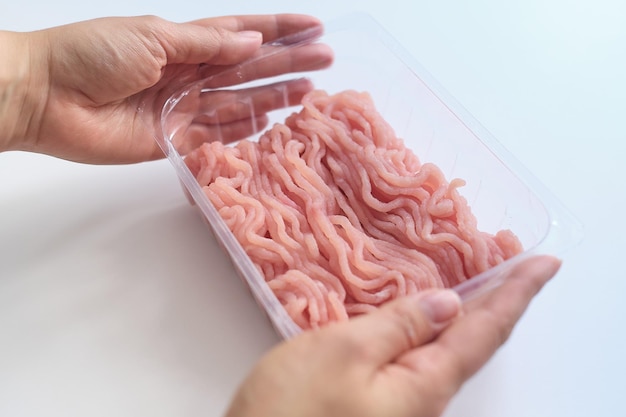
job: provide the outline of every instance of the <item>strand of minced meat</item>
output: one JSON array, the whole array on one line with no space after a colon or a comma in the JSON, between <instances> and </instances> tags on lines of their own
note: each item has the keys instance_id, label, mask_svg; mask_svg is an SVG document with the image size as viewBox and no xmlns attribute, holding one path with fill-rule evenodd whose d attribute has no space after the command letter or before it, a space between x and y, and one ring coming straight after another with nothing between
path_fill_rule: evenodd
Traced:
<instances>
[{"instance_id":1,"label":"strand of minced meat","mask_svg":"<svg viewBox=\"0 0 626 417\"><path fill-rule=\"evenodd\" d=\"M284 124L276 124L255 142L245 140L232 147L218 142L206 143L188 155L185 160L207 195L297 325L306 329L367 312L394 298L432 287L452 287L500 263L521 251L521 242L509 231L500 231L495 236L480 231L467 203L456 189L465 183L457 178L448 183L439 168L429 163L422 164L377 112L369 95L348 90L332 96L318 90L308 93L302 100L303 110L291 115Z\"/></svg>"}]
</instances>

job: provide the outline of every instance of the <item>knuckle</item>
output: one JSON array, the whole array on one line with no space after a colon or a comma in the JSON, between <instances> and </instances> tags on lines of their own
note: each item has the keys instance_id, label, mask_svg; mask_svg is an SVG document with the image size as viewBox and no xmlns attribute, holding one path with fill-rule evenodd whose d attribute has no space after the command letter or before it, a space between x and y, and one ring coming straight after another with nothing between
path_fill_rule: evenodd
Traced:
<instances>
[{"instance_id":1,"label":"knuckle","mask_svg":"<svg viewBox=\"0 0 626 417\"><path fill-rule=\"evenodd\" d=\"M153 31L160 29L167 26L172 23L164 19L155 15L145 15L137 18L137 22L142 25L143 25Z\"/></svg>"},{"instance_id":2,"label":"knuckle","mask_svg":"<svg viewBox=\"0 0 626 417\"><path fill-rule=\"evenodd\" d=\"M498 347L499 347L505 344L508 340L509 339L512 332L512 327L504 325L497 327L496 334L496 342Z\"/></svg>"},{"instance_id":3,"label":"knuckle","mask_svg":"<svg viewBox=\"0 0 626 417\"><path fill-rule=\"evenodd\" d=\"M207 32L208 30L209 37L215 41L220 41L226 38L230 35L230 32L225 29L221 27L213 26L209 26L211 27L207 27Z\"/></svg>"},{"instance_id":4,"label":"knuckle","mask_svg":"<svg viewBox=\"0 0 626 417\"><path fill-rule=\"evenodd\" d=\"M142 18L148 23L156 24L160 24L164 22L165 22L165 20L159 16L148 14L149 15L144 15Z\"/></svg>"},{"instance_id":5,"label":"knuckle","mask_svg":"<svg viewBox=\"0 0 626 417\"><path fill-rule=\"evenodd\" d=\"M220 27L212 27L214 26L206 28L206 39L205 44L207 49L211 51L210 55L215 59L220 59L224 53L224 45L226 41L230 35L230 32Z\"/></svg>"},{"instance_id":6,"label":"knuckle","mask_svg":"<svg viewBox=\"0 0 626 417\"><path fill-rule=\"evenodd\" d=\"M400 301L387 310L394 325L400 329L406 342L407 348L413 348L421 345L432 338L434 331L428 319L423 315L419 309L412 305Z\"/></svg>"},{"instance_id":7,"label":"knuckle","mask_svg":"<svg viewBox=\"0 0 626 417\"><path fill-rule=\"evenodd\" d=\"M493 348L495 349L503 345L509 338L512 331L512 326L509 319L504 315L499 315L487 309L484 313L484 324L488 327L489 333L492 337Z\"/></svg>"}]
</instances>

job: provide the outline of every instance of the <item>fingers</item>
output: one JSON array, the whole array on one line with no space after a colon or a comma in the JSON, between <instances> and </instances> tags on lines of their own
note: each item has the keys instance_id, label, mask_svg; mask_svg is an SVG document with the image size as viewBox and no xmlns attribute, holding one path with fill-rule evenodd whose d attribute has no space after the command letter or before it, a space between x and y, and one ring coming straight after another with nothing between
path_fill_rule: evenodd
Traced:
<instances>
[{"instance_id":1,"label":"fingers","mask_svg":"<svg viewBox=\"0 0 626 417\"><path fill-rule=\"evenodd\" d=\"M265 128L268 121L265 114L271 111L300 103L303 96L314 87L309 79L297 79L258 87L236 90L213 91L196 94L188 94L177 105L176 110L168 115L167 122L164 127L164 132L172 141L179 153L184 154L203 143L218 140L224 143L229 143L249 136Z\"/></svg>"},{"instance_id":2,"label":"fingers","mask_svg":"<svg viewBox=\"0 0 626 417\"><path fill-rule=\"evenodd\" d=\"M491 293L473 301L466 306L464 316L449 326L432 344L413 350L402 357L396 362L415 371L415 375L424 381L424 386L429 386L435 396L445 390L445 395L451 395L486 362L507 339L510 333L532 299L548 280L555 275L560 266L560 260L547 256L530 258L515 267L502 285Z\"/></svg>"},{"instance_id":3,"label":"fingers","mask_svg":"<svg viewBox=\"0 0 626 417\"><path fill-rule=\"evenodd\" d=\"M277 109L295 105L301 102L303 96L313 89L313 85L309 79L298 79L285 82L281 82L268 85L235 91L229 90L208 92L201 95L198 112L201 115L194 120L199 123L212 124L222 124L248 118L254 115L259 115Z\"/></svg>"},{"instance_id":4,"label":"fingers","mask_svg":"<svg viewBox=\"0 0 626 417\"><path fill-rule=\"evenodd\" d=\"M259 51L252 63L238 66L229 70L219 69L209 68L201 75L205 76L213 75L206 84L206 88L216 88L239 84L249 81L288 73L319 70L327 67L333 62L333 51L329 46L322 44L309 44L292 48L263 46Z\"/></svg>"},{"instance_id":5,"label":"fingers","mask_svg":"<svg viewBox=\"0 0 626 417\"><path fill-rule=\"evenodd\" d=\"M389 303L378 310L367 315L358 317L349 322L344 324L347 335L358 348L362 355L359 359L376 369L391 362L404 353L433 340L441 330L461 313L461 304L459 296L453 290L432 290L399 299Z\"/></svg>"},{"instance_id":6,"label":"fingers","mask_svg":"<svg viewBox=\"0 0 626 417\"><path fill-rule=\"evenodd\" d=\"M165 52L168 64L197 64L204 63L216 65L227 65L239 63L253 55L262 44L262 33L255 31L249 31L233 32L220 27L207 27L191 24L174 24L164 21L159 21L157 28L154 33L159 43Z\"/></svg>"},{"instance_id":7,"label":"fingers","mask_svg":"<svg viewBox=\"0 0 626 417\"><path fill-rule=\"evenodd\" d=\"M445 348L455 349L459 356L462 371L460 378L465 380L476 372L508 338L513 328L534 297L550 278L554 276L560 267L561 261L555 258L546 256L533 258L525 261L514 268L504 284L493 292L482 299L475 300L467 306L467 316L456 328L452 328L438 343Z\"/></svg>"},{"instance_id":8,"label":"fingers","mask_svg":"<svg viewBox=\"0 0 626 417\"><path fill-rule=\"evenodd\" d=\"M283 45L303 40L297 34L305 32L307 37L313 37L322 33L322 25L320 21L312 16L292 14L271 15L229 16L197 20L192 22L180 24L173 24L168 29L165 21L159 22L164 28L155 32L167 53L168 63L177 63L198 64L203 63L221 65L237 64L249 57L258 49L262 42L274 42L281 38Z\"/></svg>"},{"instance_id":9,"label":"fingers","mask_svg":"<svg viewBox=\"0 0 626 417\"><path fill-rule=\"evenodd\" d=\"M207 27L218 26L224 29L234 32L247 31L251 30L263 33L263 42L269 42L299 32L309 29L319 28L321 33L322 23L316 18L308 15L290 14L278 14L276 15L263 15L229 16L196 20L190 23Z\"/></svg>"},{"instance_id":10,"label":"fingers","mask_svg":"<svg viewBox=\"0 0 626 417\"><path fill-rule=\"evenodd\" d=\"M232 16L204 19L182 24L172 24L157 18L155 34L166 52L169 63L181 63L194 64L205 63L219 65L237 64L249 57L259 48L262 42L271 42L283 38L283 43L296 42L301 37L293 36L304 31L311 37L321 34L322 26L319 20L311 16L291 14L282 14L278 15L266 15Z\"/></svg>"}]
</instances>

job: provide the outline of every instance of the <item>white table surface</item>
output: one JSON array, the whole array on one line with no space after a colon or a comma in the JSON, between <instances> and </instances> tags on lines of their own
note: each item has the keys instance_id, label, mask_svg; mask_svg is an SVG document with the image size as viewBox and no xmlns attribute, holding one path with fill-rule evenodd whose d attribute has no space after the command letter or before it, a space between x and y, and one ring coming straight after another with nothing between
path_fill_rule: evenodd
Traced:
<instances>
[{"instance_id":1,"label":"white table surface","mask_svg":"<svg viewBox=\"0 0 626 417\"><path fill-rule=\"evenodd\" d=\"M399 40L460 102L571 209L585 225L586 235L581 244L564 255L564 266L554 281L538 296L504 348L464 388L447 410L446 417L626 416L624 376L626 372L624 244L626 195L626 7L622 0L568 1L474 1L472 7L451 2L359 1L248 1L208 2L181 0L161 4L146 0L110 0L102 2L23 0L0 4L0 29L31 30L99 16L153 14L179 21L214 15L294 11L314 14L326 20L356 10L369 12ZM11 152L0 154L0 416L22 417L81 416L220 416L236 387L262 353L278 341L194 210L187 204L171 166L165 161L129 166L85 166L38 155Z\"/></svg>"}]
</instances>

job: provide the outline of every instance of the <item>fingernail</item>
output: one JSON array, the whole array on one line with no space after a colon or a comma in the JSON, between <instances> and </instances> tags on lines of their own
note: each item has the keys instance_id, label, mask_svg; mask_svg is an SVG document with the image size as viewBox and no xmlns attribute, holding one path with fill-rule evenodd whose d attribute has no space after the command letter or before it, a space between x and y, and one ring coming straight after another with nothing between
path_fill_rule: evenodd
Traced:
<instances>
[{"instance_id":1,"label":"fingernail","mask_svg":"<svg viewBox=\"0 0 626 417\"><path fill-rule=\"evenodd\" d=\"M424 314L434 323L442 323L450 320L459 314L461 307L461 301L458 294L452 290L437 290L422 296L419 300L419 305Z\"/></svg>"},{"instance_id":2,"label":"fingernail","mask_svg":"<svg viewBox=\"0 0 626 417\"><path fill-rule=\"evenodd\" d=\"M237 32L237 36L238 36L242 38L247 39L262 40L262 33L257 31L253 31L245 30L247 31L243 31Z\"/></svg>"}]
</instances>

